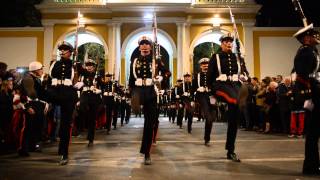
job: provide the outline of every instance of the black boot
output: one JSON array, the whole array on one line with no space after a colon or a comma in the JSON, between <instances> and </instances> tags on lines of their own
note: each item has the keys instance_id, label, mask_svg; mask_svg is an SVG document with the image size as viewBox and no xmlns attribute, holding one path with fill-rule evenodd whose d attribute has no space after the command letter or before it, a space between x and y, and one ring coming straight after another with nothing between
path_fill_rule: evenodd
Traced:
<instances>
[{"instance_id":1,"label":"black boot","mask_svg":"<svg viewBox=\"0 0 320 180\"><path fill-rule=\"evenodd\" d=\"M144 164L147 165L151 165L151 161L150 154L145 154Z\"/></svg>"},{"instance_id":2,"label":"black boot","mask_svg":"<svg viewBox=\"0 0 320 180\"><path fill-rule=\"evenodd\" d=\"M231 160L235 162L241 162L241 161L237 156L237 154L233 152L228 152L227 155L227 159Z\"/></svg>"},{"instance_id":3,"label":"black boot","mask_svg":"<svg viewBox=\"0 0 320 180\"><path fill-rule=\"evenodd\" d=\"M68 163L68 156L64 155L63 156L62 154L61 159L59 163L59 165L64 166L62 165L67 165Z\"/></svg>"}]
</instances>

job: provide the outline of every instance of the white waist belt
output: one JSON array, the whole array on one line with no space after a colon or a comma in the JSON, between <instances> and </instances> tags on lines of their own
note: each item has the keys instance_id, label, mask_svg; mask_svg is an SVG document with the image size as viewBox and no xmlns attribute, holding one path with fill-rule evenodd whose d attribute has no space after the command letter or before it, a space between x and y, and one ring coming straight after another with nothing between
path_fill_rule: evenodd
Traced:
<instances>
[{"instance_id":1,"label":"white waist belt","mask_svg":"<svg viewBox=\"0 0 320 180\"><path fill-rule=\"evenodd\" d=\"M104 92L104 94L102 95L107 96L113 96L113 93L111 92Z\"/></svg>"},{"instance_id":2,"label":"white waist belt","mask_svg":"<svg viewBox=\"0 0 320 180\"><path fill-rule=\"evenodd\" d=\"M82 91L85 92L87 91L91 91L96 94L100 94L101 92L101 90L96 88L93 86L89 87L83 87Z\"/></svg>"},{"instance_id":3,"label":"white waist belt","mask_svg":"<svg viewBox=\"0 0 320 180\"><path fill-rule=\"evenodd\" d=\"M239 77L238 74L234 74L231 76L232 75L228 76L226 74L222 74L217 78L215 79L218 81L239 81Z\"/></svg>"},{"instance_id":4,"label":"white waist belt","mask_svg":"<svg viewBox=\"0 0 320 180\"><path fill-rule=\"evenodd\" d=\"M54 86L61 85L68 86L72 86L72 82L71 79L66 79L62 80L55 78L52 79L52 84L50 85Z\"/></svg>"},{"instance_id":5,"label":"white waist belt","mask_svg":"<svg viewBox=\"0 0 320 180\"><path fill-rule=\"evenodd\" d=\"M141 78L137 78L135 82L135 85L138 86L152 86L153 84L153 80L150 78L143 79Z\"/></svg>"},{"instance_id":6,"label":"white waist belt","mask_svg":"<svg viewBox=\"0 0 320 180\"><path fill-rule=\"evenodd\" d=\"M197 91L198 92L209 92L209 91L208 87L204 87L202 86L198 88Z\"/></svg>"},{"instance_id":7,"label":"white waist belt","mask_svg":"<svg viewBox=\"0 0 320 180\"><path fill-rule=\"evenodd\" d=\"M184 94L182 95L186 96L190 96L190 93L188 92L184 92Z\"/></svg>"}]
</instances>

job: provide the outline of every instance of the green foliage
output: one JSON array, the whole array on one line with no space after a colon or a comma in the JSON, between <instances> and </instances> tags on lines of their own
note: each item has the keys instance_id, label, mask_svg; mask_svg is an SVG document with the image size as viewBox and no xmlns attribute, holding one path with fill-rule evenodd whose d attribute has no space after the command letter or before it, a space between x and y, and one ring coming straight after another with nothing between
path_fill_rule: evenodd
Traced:
<instances>
[{"instance_id":1,"label":"green foliage","mask_svg":"<svg viewBox=\"0 0 320 180\"><path fill-rule=\"evenodd\" d=\"M198 45L194 48L193 55L193 72L195 73L199 72L199 65L198 63L201 58L205 58L206 57L210 59L212 55L220 50L220 45L216 44L212 42L206 42Z\"/></svg>"},{"instance_id":2,"label":"green foliage","mask_svg":"<svg viewBox=\"0 0 320 180\"><path fill-rule=\"evenodd\" d=\"M86 43L78 47L78 60L83 63L84 62L86 51L87 53L89 58L96 61L98 65L98 69L99 71L104 69L105 65L105 54L104 47L101 45L97 43Z\"/></svg>"}]
</instances>

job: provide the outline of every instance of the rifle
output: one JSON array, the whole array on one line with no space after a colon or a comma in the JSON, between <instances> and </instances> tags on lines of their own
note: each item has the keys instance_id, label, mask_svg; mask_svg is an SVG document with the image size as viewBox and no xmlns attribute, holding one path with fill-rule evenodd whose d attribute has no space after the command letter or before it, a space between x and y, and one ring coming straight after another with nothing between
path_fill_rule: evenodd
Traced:
<instances>
[{"instance_id":1,"label":"rifle","mask_svg":"<svg viewBox=\"0 0 320 180\"><path fill-rule=\"evenodd\" d=\"M156 14L154 11L153 22L153 38L154 40L152 48L152 60L153 60L152 62L153 74L154 72L153 77L157 76L158 73L156 73L156 63L158 66L161 60L160 47L159 43L158 45L157 36L157 23Z\"/></svg>"},{"instance_id":2,"label":"rifle","mask_svg":"<svg viewBox=\"0 0 320 180\"><path fill-rule=\"evenodd\" d=\"M153 20L153 32L154 40L152 48L152 68L153 72L152 77L156 78L158 76L162 76L162 80L159 80L158 82L159 90L167 88L166 86L170 76L171 76L171 72L169 70L165 69L164 64L161 60L160 48L161 48L160 44L158 43L157 36L157 29L158 31L157 24L156 13L154 13Z\"/></svg>"},{"instance_id":3,"label":"rifle","mask_svg":"<svg viewBox=\"0 0 320 180\"><path fill-rule=\"evenodd\" d=\"M236 49L236 54L239 61L240 61L241 73L242 74L248 77L249 77L249 73L246 68L244 59L241 55L241 51L240 42L239 34L237 28L237 26L235 22L235 19L230 6L228 6L230 14L231 21L233 25L234 33L234 37Z\"/></svg>"},{"instance_id":4,"label":"rifle","mask_svg":"<svg viewBox=\"0 0 320 180\"><path fill-rule=\"evenodd\" d=\"M81 15L80 11L78 11L78 15L77 19L76 30L75 36L74 49L73 58L72 58L74 63L74 67L75 71L74 72L74 80L73 78L74 83L78 82L79 76L78 63L77 65L78 61L78 57L77 59L78 53L77 47L78 45L78 39L79 29L80 23L80 19L82 15Z\"/></svg>"},{"instance_id":5,"label":"rifle","mask_svg":"<svg viewBox=\"0 0 320 180\"><path fill-rule=\"evenodd\" d=\"M152 47L152 77L155 78L159 75L159 67L161 62L160 45L158 44L157 37L157 23L156 14L154 11L153 20L153 24L152 29L153 27L153 39L154 41ZM161 85L161 82L159 82L159 86ZM160 91L161 87L159 87L159 89Z\"/></svg>"},{"instance_id":6,"label":"rifle","mask_svg":"<svg viewBox=\"0 0 320 180\"><path fill-rule=\"evenodd\" d=\"M292 0L292 2L294 6L295 12L296 10L299 14L302 20L304 27L307 27L308 26L307 19L305 16L299 0Z\"/></svg>"}]
</instances>

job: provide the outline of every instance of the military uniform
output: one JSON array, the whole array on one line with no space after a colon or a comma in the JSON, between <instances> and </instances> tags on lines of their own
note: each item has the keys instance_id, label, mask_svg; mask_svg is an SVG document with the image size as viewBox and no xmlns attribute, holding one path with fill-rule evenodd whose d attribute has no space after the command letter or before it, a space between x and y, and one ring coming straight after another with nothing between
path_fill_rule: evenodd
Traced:
<instances>
[{"instance_id":1,"label":"military uniform","mask_svg":"<svg viewBox=\"0 0 320 180\"><path fill-rule=\"evenodd\" d=\"M119 111L121 104L121 98L122 90L121 90L119 85L117 81L116 80L114 84L115 88L115 92L113 108L113 119L112 123L114 131L117 127L117 123L119 112Z\"/></svg>"},{"instance_id":2,"label":"military uniform","mask_svg":"<svg viewBox=\"0 0 320 180\"><path fill-rule=\"evenodd\" d=\"M312 24L298 31L294 36L303 44L298 50L296 55L294 59L294 69L297 75L296 82L300 88L300 94L305 98L304 107L307 113L306 124L305 156L303 167L303 174L313 174L320 175L320 165L318 143L320 135L320 120L320 70L320 59L318 51L316 45L320 43L319 36L319 32L314 30ZM313 37L308 44L303 41L305 36Z\"/></svg>"},{"instance_id":3,"label":"military uniform","mask_svg":"<svg viewBox=\"0 0 320 180\"><path fill-rule=\"evenodd\" d=\"M96 125L97 113L98 108L101 102L101 92L100 87L101 83L98 78L95 71L91 72L85 69L83 69L83 70L79 72L79 78L82 85L81 89L80 102L80 118L82 118L84 122L86 122L88 128L88 132L87 139L89 142L88 146L91 146L93 143L95 132ZM85 64L87 66L95 66L96 64L94 61L89 59Z\"/></svg>"},{"instance_id":4,"label":"military uniform","mask_svg":"<svg viewBox=\"0 0 320 180\"><path fill-rule=\"evenodd\" d=\"M59 155L62 155L62 160L61 165L66 165L68 158L68 154L70 139L72 119L72 115L78 98L76 90L73 86L74 70L72 60L61 57L60 61L55 61L50 65L49 75L51 79L51 85L50 90L52 102L57 105L61 107L61 115L60 132L60 136L59 149L58 151ZM65 48L72 52L72 46L64 41L59 47L59 50L63 50Z\"/></svg>"},{"instance_id":5,"label":"military uniform","mask_svg":"<svg viewBox=\"0 0 320 180\"><path fill-rule=\"evenodd\" d=\"M240 79L242 75L242 68L245 67L241 65L240 59L234 53L222 51L212 55L209 63L208 74L208 83L215 97L224 102L228 103L228 120L227 137L225 149L228 151L227 156L230 160L239 161L239 160L234 152L235 148L235 143L237 132L239 120L239 95L241 84ZM229 43L233 41L233 38L229 35L225 35L220 38L221 43Z\"/></svg>"},{"instance_id":6,"label":"military uniform","mask_svg":"<svg viewBox=\"0 0 320 180\"><path fill-rule=\"evenodd\" d=\"M176 114L176 108L175 97L173 89L172 90L168 90L167 93L167 102L168 112L169 122L175 123L173 122L175 122Z\"/></svg>"},{"instance_id":7,"label":"military uniform","mask_svg":"<svg viewBox=\"0 0 320 180\"><path fill-rule=\"evenodd\" d=\"M193 115L195 107L194 98L194 90L192 87L192 82L190 81L191 82L184 81L183 86L183 91L182 98L185 110L185 116L187 120L188 125L187 127L188 133L191 133L192 129ZM184 77L191 77L191 75L189 74L185 74Z\"/></svg>"},{"instance_id":8,"label":"military uniform","mask_svg":"<svg viewBox=\"0 0 320 180\"><path fill-rule=\"evenodd\" d=\"M174 89L175 98L175 102L177 107L177 124L181 129L183 124L184 108L182 99L183 91L183 80L178 80L177 82L182 84L177 85Z\"/></svg>"},{"instance_id":9,"label":"military uniform","mask_svg":"<svg viewBox=\"0 0 320 180\"><path fill-rule=\"evenodd\" d=\"M108 135L111 129L112 116L114 103L115 101L115 95L116 89L115 91L115 86L112 80L111 80L103 83L103 101L105 105L106 115L106 125L105 127L107 130ZM107 77L111 78L112 75L108 73L107 72L106 77Z\"/></svg>"},{"instance_id":10,"label":"military uniform","mask_svg":"<svg viewBox=\"0 0 320 180\"><path fill-rule=\"evenodd\" d=\"M212 126L214 119L216 116L216 111L214 107L210 103L209 95L210 97L210 91L208 81L208 77L206 72L199 72L194 76L193 83L193 88L195 92L195 98L196 100L199 104L199 110L200 108L199 116L203 115L205 120L205 130L204 137L205 145L209 146L211 132L212 130ZM201 64L208 64L209 60L208 58L203 58L198 62Z\"/></svg>"}]
</instances>

